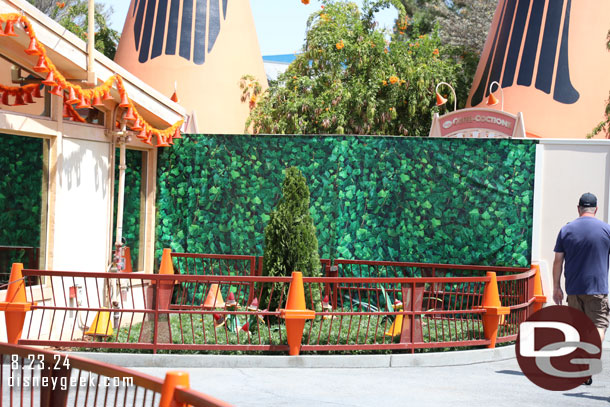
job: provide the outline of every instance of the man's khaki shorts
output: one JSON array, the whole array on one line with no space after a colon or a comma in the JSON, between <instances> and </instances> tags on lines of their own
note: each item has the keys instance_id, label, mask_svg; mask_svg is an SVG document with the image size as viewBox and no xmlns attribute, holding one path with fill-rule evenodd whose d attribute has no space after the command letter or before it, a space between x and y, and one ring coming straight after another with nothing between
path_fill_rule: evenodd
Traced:
<instances>
[{"instance_id":1,"label":"man's khaki shorts","mask_svg":"<svg viewBox=\"0 0 610 407\"><path fill-rule=\"evenodd\" d=\"M568 305L585 313L593 322L597 328L607 329L609 325L609 308L608 295L568 295L567 298Z\"/></svg>"}]
</instances>

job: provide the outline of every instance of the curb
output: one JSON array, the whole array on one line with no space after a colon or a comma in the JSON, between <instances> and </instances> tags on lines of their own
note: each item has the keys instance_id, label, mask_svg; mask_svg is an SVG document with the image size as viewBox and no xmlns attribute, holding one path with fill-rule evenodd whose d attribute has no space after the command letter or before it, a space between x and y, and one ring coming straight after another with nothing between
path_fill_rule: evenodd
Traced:
<instances>
[{"instance_id":1,"label":"curb","mask_svg":"<svg viewBox=\"0 0 610 407\"><path fill-rule=\"evenodd\" d=\"M428 367L456 366L499 361L515 358L515 346L511 345L493 349L484 349L418 354L358 355L304 355L300 356L250 355L191 355L157 354L108 353L94 352L71 352L67 354L75 355L123 367L136 368L152 367L157 368L375 368Z\"/></svg>"}]
</instances>

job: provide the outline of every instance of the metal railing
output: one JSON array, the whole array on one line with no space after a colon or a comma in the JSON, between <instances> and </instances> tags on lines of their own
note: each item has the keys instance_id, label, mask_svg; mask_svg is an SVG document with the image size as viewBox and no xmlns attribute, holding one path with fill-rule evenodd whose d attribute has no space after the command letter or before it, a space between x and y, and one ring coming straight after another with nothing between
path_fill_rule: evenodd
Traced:
<instances>
[{"instance_id":1,"label":"metal railing","mask_svg":"<svg viewBox=\"0 0 610 407\"><path fill-rule=\"evenodd\" d=\"M168 407L172 405L215 406L230 406L225 402L188 388L188 376L180 372L169 372L164 380L142 373L77 356L23 346L0 343L0 406L76 406L134 406ZM183 387L175 387L175 376L182 377Z\"/></svg>"},{"instance_id":2,"label":"metal railing","mask_svg":"<svg viewBox=\"0 0 610 407\"><path fill-rule=\"evenodd\" d=\"M280 308L284 307L291 278L244 275L238 272L251 270L256 261L231 256L231 260L246 261L246 265L231 275L186 274L160 275L23 270L24 277L47 276L53 298L46 303L32 304L20 344L95 348L150 349L154 352L163 350L242 351L288 351L284 319L280 319ZM307 308L316 310L316 318L305 323L302 351L406 350L489 345L490 340L484 336L482 317L485 312L482 302L485 286L490 280L484 272L497 270L500 301L511 310L501 321L498 342L514 340L520 323L532 313L534 270L410 263L395 263L392 267L409 267L420 272L414 277L304 277ZM466 276L439 277L451 271L458 271ZM434 276L421 276L424 271L431 268ZM340 268L349 263L336 260ZM350 261L360 267L365 263Z\"/></svg>"}]
</instances>

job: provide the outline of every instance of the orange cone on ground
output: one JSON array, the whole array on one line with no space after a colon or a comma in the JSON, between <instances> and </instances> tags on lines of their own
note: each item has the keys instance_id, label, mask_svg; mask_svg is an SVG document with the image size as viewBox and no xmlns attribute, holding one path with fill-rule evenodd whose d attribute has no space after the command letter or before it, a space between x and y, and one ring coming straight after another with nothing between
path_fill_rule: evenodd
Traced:
<instances>
[{"instance_id":1,"label":"orange cone on ground","mask_svg":"<svg viewBox=\"0 0 610 407\"><path fill-rule=\"evenodd\" d=\"M20 338L21 338L26 312L30 310L32 304L28 303L26 295L25 282L22 275L23 263L13 263L6 295L5 301L0 302L0 311L5 311L5 318L7 337L7 342L13 344L17 344Z\"/></svg>"},{"instance_id":2,"label":"orange cone on ground","mask_svg":"<svg viewBox=\"0 0 610 407\"><path fill-rule=\"evenodd\" d=\"M547 298L544 294L543 291L541 278L540 267L538 264L532 265L532 266L536 271L534 278L534 297L533 312L536 312L543 308L544 304L547 302Z\"/></svg>"},{"instance_id":3,"label":"orange cone on ground","mask_svg":"<svg viewBox=\"0 0 610 407\"><path fill-rule=\"evenodd\" d=\"M174 285L178 281L165 280L160 282L158 291L159 295L158 300L159 308L164 309L168 309L171 301L173 290ZM164 248L163 251L159 272L160 275L171 275L175 274L171 254L171 248Z\"/></svg>"},{"instance_id":4,"label":"orange cone on ground","mask_svg":"<svg viewBox=\"0 0 610 407\"><path fill-rule=\"evenodd\" d=\"M95 316L93 321L90 327L85 333L87 335L105 337L113 335L114 331L112 325L110 321L110 311L99 311Z\"/></svg>"},{"instance_id":5,"label":"orange cone on ground","mask_svg":"<svg viewBox=\"0 0 610 407\"><path fill-rule=\"evenodd\" d=\"M294 271L292 274L292 279L287 298L286 308L280 310L280 316L286 320L286 329L290 355L298 355L300 351L303 330L306 319L311 319L315 318L315 311L306 309L302 272Z\"/></svg>"},{"instance_id":6,"label":"orange cone on ground","mask_svg":"<svg viewBox=\"0 0 610 407\"><path fill-rule=\"evenodd\" d=\"M218 284L214 283L215 284L211 284L210 288L204 302L203 308L206 309L220 308L224 308L225 304L221 293L219 289Z\"/></svg>"},{"instance_id":7,"label":"orange cone on ground","mask_svg":"<svg viewBox=\"0 0 610 407\"><path fill-rule=\"evenodd\" d=\"M174 274L174 270L172 262L171 253L171 249L169 248L164 248L163 250L162 257L159 270L159 274Z\"/></svg>"},{"instance_id":8,"label":"orange cone on ground","mask_svg":"<svg viewBox=\"0 0 610 407\"><path fill-rule=\"evenodd\" d=\"M490 277L490 282L486 285L484 290L482 307L486 310L482 317L485 338L491 341L489 348L495 348L499 324L504 315L508 315L510 312L510 308L501 306L499 295L497 280L495 272L487 272L487 277Z\"/></svg>"}]
</instances>

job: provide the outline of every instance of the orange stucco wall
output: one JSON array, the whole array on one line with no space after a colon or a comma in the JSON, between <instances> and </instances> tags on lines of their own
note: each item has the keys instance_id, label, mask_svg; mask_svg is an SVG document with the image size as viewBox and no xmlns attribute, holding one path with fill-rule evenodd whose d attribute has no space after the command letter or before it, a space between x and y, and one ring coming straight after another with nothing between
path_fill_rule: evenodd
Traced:
<instances>
[{"instance_id":1,"label":"orange stucco wall","mask_svg":"<svg viewBox=\"0 0 610 407\"><path fill-rule=\"evenodd\" d=\"M570 0L551 2L540 0L500 0L489 33L478 67L468 101L468 106L485 106L491 81L496 79L502 85L504 96L504 110L514 114L523 112L526 131L545 138L584 138L602 119L610 88L610 52L606 47L610 18L610 1L593 2ZM516 62L514 75L511 74L510 59ZM494 84L494 93L499 99L500 95ZM527 84L528 72L531 83ZM529 46L529 56L526 50Z\"/></svg>"},{"instance_id":2,"label":"orange stucco wall","mask_svg":"<svg viewBox=\"0 0 610 407\"><path fill-rule=\"evenodd\" d=\"M267 82L249 1L237 0L210 0L202 18L195 9L185 11L185 4L199 4L200 2L180 2L180 9L172 15L171 5L167 10L159 10L158 4L148 21L152 28L147 35L146 27L149 10L139 11L140 3L148 2L132 0L123 30L115 61L140 78L167 96L172 95L176 84L179 103L188 110L196 112L197 131L203 133L243 133L245 121L249 112L248 104L241 102L240 78L246 74L254 75L266 88ZM177 33L175 55L167 54L167 46L172 24L176 24L173 32ZM157 39L163 40L160 47L162 53L154 58L152 50L147 57L141 50L147 50L146 41L150 42L152 49ZM191 44L190 60L181 56L180 44L187 37ZM196 40L197 28L205 33L205 43ZM165 16L165 22L159 25L163 34L157 34L157 21L162 21ZM192 31L183 28L183 24L191 24ZM214 41L214 23L219 29ZM136 47L136 37L140 40ZM223 7L226 3L226 14ZM164 13L160 18L159 13Z\"/></svg>"}]
</instances>

